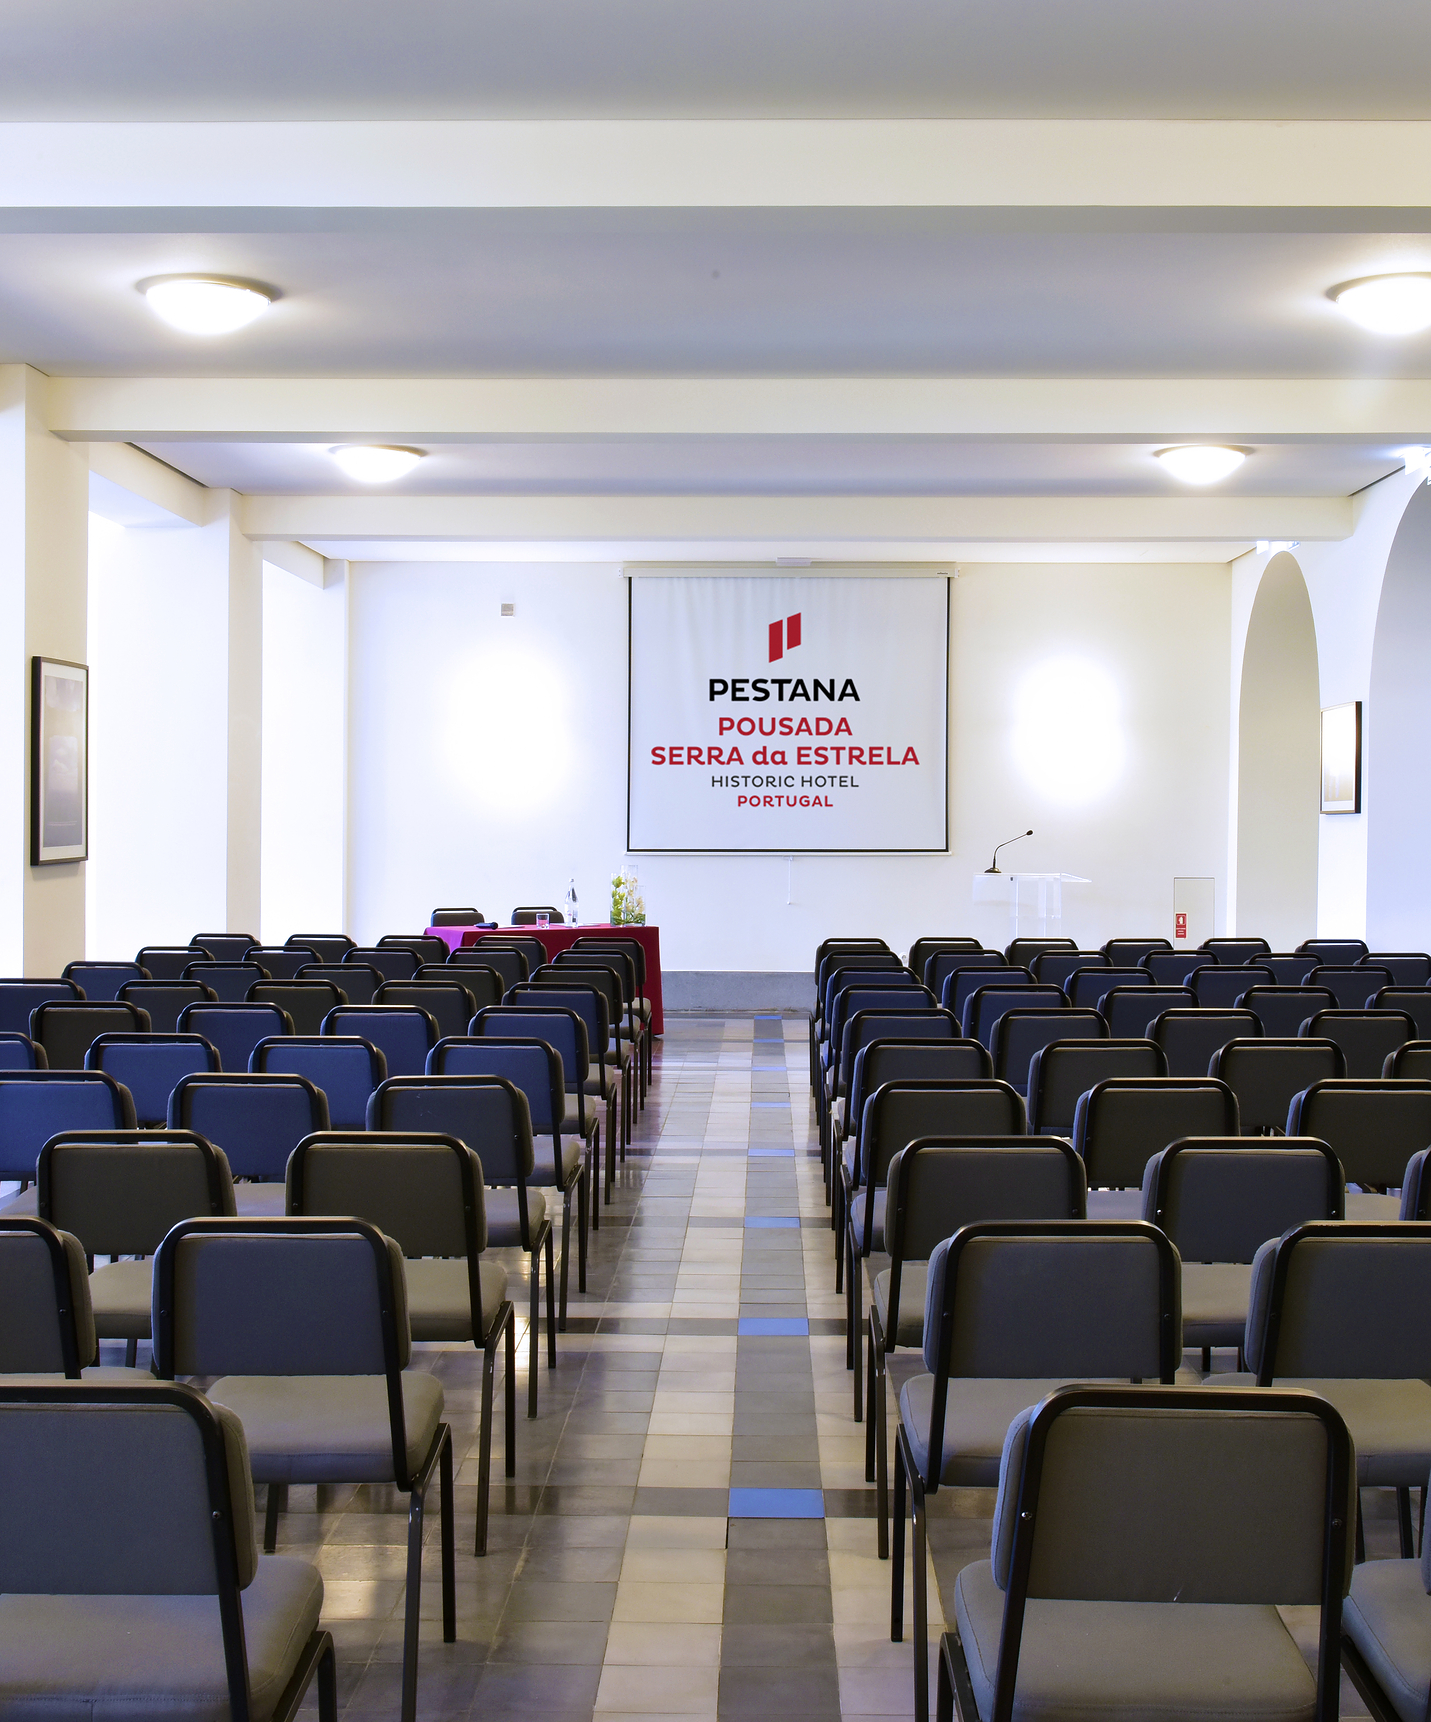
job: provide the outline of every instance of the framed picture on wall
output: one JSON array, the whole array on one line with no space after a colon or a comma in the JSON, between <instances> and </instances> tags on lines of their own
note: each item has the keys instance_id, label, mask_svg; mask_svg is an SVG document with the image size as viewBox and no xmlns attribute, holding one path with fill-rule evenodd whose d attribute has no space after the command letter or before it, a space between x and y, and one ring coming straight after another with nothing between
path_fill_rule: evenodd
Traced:
<instances>
[{"instance_id":1,"label":"framed picture on wall","mask_svg":"<svg viewBox=\"0 0 1431 1722\"><path fill-rule=\"evenodd\" d=\"M1321 713L1321 792L1320 811L1325 814L1361 812L1361 801L1362 703L1355 701L1323 709Z\"/></svg>"},{"instance_id":2,"label":"framed picture on wall","mask_svg":"<svg viewBox=\"0 0 1431 1722\"><path fill-rule=\"evenodd\" d=\"M88 666L36 656L32 658L31 705L31 864L37 866L87 859L87 756Z\"/></svg>"}]
</instances>

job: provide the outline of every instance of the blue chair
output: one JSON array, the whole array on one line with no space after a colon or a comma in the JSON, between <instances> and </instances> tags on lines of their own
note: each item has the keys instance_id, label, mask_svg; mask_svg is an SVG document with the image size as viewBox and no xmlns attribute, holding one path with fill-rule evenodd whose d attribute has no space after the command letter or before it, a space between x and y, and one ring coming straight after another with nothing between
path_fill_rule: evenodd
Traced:
<instances>
[{"instance_id":1,"label":"blue chair","mask_svg":"<svg viewBox=\"0 0 1431 1722\"><path fill-rule=\"evenodd\" d=\"M297 1075L195 1074L181 1078L170 1096L168 1128L193 1131L224 1150L234 1176L271 1186L263 1192L240 1188L235 1194L240 1214L282 1214L284 1202L283 1186L289 1154L306 1135L331 1128L326 1098L311 1081Z\"/></svg>"},{"instance_id":2,"label":"blue chair","mask_svg":"<svg viewBox=\"0 0 1431 1722\"><path fill-rule=\"evenodd\" d=\"M166 1124L170 1094L180 1080L189 1074L220 1071L219 1051L199 1034L154 1034L115 1032L100 1034L91 1044L85 1057L85 1069L105 1071L129 1090L140 1128Z\"/></svg>"},{"instance_id":3,"label":"blue chair","mask_svg":"<svg viewBox=\"0 0 1431 1722\"><path fill-rule=\"evenodd\" d=\"M150 978L142 966L134 962L76 961L66 965L61 977L80 986L86 1001L113 1001L119 997L119 989L130 981Z\"/></svg>"},{"instance_id":4,"label":"blue chair","mask_svg":"<svg viewBox=\"0 0 1431 1722\"><path fill-rule=\"evenodd\" d=\"M1369 948L1364 941L1357 939L1314 939L1304 941L1297 948L1297 955L1314 954L1323 964L1332 965L1355 964L1369 955Z\"/></svg>"},{"instance_id":5,"label":"blue chair","mask_svg":"<svg viewBox=\"0 0 1431 1722\"><path fill-rule=\"evenodd\" d=\"M247 1002L268 1004L283 1010L291 1017L294 1033L305 1036L318 1036L322 1031L323 1021L333 1009L350 1002L343 990L334 983L305 974L290 980L274 980L256 983L248 991Z\"/></svg>"},{"instance_id":6,"label":"blue chair","mask_svg":"<svg viewBox=\"0 0 1431 1722\"><path fill-rule=\"evenodd\" d=\"M204 947L188 946L149 946L141 948L134 959L153 980L181 980L186 966L198 960L213 960L213 953Z\"/></svg>"},{"instance_id":7,"label":"blue chair","mask_svg":"<svg viewBox=\"0 0 1431 1722\"><path fill-rule=\"evenodd\" d=\"M0 979L0 1032L29 1034L31 1014L42 1003L84 1001L85 995L81 988L72 982L59 979Z\"/></svg>"},{"instance_id":8,"label":"blue chair","mask_svg":"<svg viewBox=\"0 0 1431 1722\"><path fill-rule=\"evenodd\" d=\"M1006 965L992 973L985 969L971 969L963 968L952 971L945 977L939 996L941 1006L952 1011L962 1022L964 1007L973 993L983 987L996 984L1003 987L1029 986L1034 984L1030 970Z\"/></svg>"},{"instance_id":9,"label":"blue chair","mask_svg":"<svg viewBox=\"0 0 1431 1722\"><path fill-rule=\"evenodd\" d=\"M411 979L425 958L425 953L407 946L379 946L355 947L344 955L341 966L345 967L360 964L376 969L384 980Z\"/></svg>"},{"instance_id":10,"label":"blue chair","mask_svg":"<svg viewBox=\"0 0 1431 1722\"><path fill-rule=\"evenodd\" d=\"M253 1050L248 1068L255 1074L289 1074L305 1077L326 1095L332 1127L338 1130L365 1129L369 1099L388 1075L383 1051L368 1041L357 1037L294 1035L262 1039Z\"/></svg>"},{"instance_id":11,"label":"blue chair","mask_svg":"<svg viewBox=\"0 0 1431 1722\"><path fill-rule=\"evenodd\" d=\"M1188 978L1199 966L1206 966L1204 955L1192 950L1152 950L1141 959L1139 965L1150 973L1154 985L1161 987L1172 986L1181 987L1188 984Z\"/></svg>"},{"instance_id":12,"label":"blue chair","mask_svg":"<svg viewBox=\"0 0 1431 1722\"><path fill-rule=\"evenodd\" d=\"M478 947L459 947L452 952L443 968L450 974L456 972L458 980L462 979L460 971L471 968L495 973L501 981L502 990L526 980L530 972L530 966L523 952L506 946L498 946L484 952ZM423 965L414 978L437 978L435 973L436 965Z\"/></svg>"},{"instance_id":13,"label":"blue chair","mask_svg":"<svg viewBox=\"0 0 1431 1722\"><path fill-rule=\"evenodd\" d=\"M1190 972L1186 982L1196 996L1198 1008L1223 1010L1235 1008L1241 995L1254 986L1269 986L1275 984L1275 978L1271 970L1259 965L1214 964L1200 966Z\"/></svg>"},{"instance_id":14,"label":"blue chair","mask_svg":"<svg viewBox=\"0 0 1431 1722\"><path fill-rule=\"evenodd\" d=\"M1029 985L1008 987L1001 980L996 984L986 985L972 992L964 1005L962 1023L964 1037L977 1040L983 1045L991 1048L993 1035L999 1019L1009 1010L1056 1010L1070 1008L1062 988L1054 985Z\"/></svg>"},{"instance_id":15,"label":"blue chair","mask_svg":"<svg viewBox=\"0 0 1431 1722\"><path fill-rule=\"evenodd\" d=\"M573 1011L583 1022L592 1063L581 1086L587 1096L604 1102L608 1161L612 1160L615 1141L620 1143L620 1158L624 1162L630 1126L630 1115L627 1078L630 1072L630 1053L610 1052L619 1019L613 1019L610 999L604 992L575 979L564 985L552 984L549 971L538 971L532 982L511 989L502 1003L511 1008L558 1009ZM619 997L613 977L607 977L613 993Z\"/></svg>"},{"instance_id":16,"label":"blue chair","mask_svg":"<svg viewBox=\"0 0 1431 1722\"><path fill-rule=\"evenodd\" d=\"M437 1024L439 1038L465 1034L468 1024L480 1008L499 1003L505 990L500 976L490 969L468 968L460 977L443 965L425 965L413 981L385 982L376 990L373 1001L374 1006L417 1006L428 1012ZM430 977L434 969L442 978L438 981Z\"/></svg>"},{"instance_id":17,"label":"blue chair","mask_svg":"<svg viewBox=\"0 0 1431 1722\"><path fill-rule=\"evenodd\" d=\"M378 987L383 983L384 975L370 964L325 963L300 966L297 979L325 981L339 989L345 996L345 1001L352 1004L370 1004Z\"/></svg>"},{"instance_id":18,"label":"blue chair","mask_svg":"<svg viewBox=\"0 0 1431 1722\"><path fill-rule=\"evenodd\" d=\"M1325 988L1334 994L1340 1009L1364 1009L1367 1001L1383 989L1391 986L1393 981L1389 970L1362 963L1335 966L1323 965L1314 970L1308 981L1309 986Z\"/></svg>"},{"instance_id":19,"label":"blue chair","mask_svg":"<svg viewBox=\"0 0 1431 1722\"><path fill-rule=\"evenodd\" d=\"M1310 953L1300 952L1291 954L1275 953L1259 958L1259 965L1271 969L1279 986L1304 986L1317 966L1321 966L1321 959Z\"/></svg>"},{"instance_id":20,"label":"blue chair","mask_svg":"<svg viewBox=\"0 0 1431 1722\"><path fill-rule=\"evenodd\" d=\"M258 940L248 933L196 934L190 941L192 946L201 947L208 951L213 959L220 962L243 962L248 952L257 946Z\"/></svg>"},{"instance_id":21,"label":"blue chair","mask_svg":"<svg viewBox=\"0 0 1431 1722\"><path fill-rule=\"evenodd\" d=\"M1410 1015L1415 1023L1418 1039L1431 1039L1431 987L1393 987L1381 989L1374 997L1371 1008L1399 1011Z\"/></svg>"},{"instance_id":22,"label":"blue chair","mask_svg":"<svg viewBox=\"0 0 1431 1722\"><path fill-rule=\"evenodd\" d=\"M135 1129L135 1112L129 1093L112 1076L100 1071L52 1071L40 1069L9 1072L0 1077L0 1179L19 1179L23 1184L35 1179L41 1147L51 1137L70 1130Z\"/></svg>"},{"instance_id":23,"label":"blue chair","mask_svg":"<svg viewBox=\"0 0 1431 1722\"><path fill-rule=\"evenodd\" d=\"M1042 1048L1057 1042L1109 1039L1109 1028L1099 1011L1085 1009L1028 1007L1021 1002L1013 1008L1005 1011L995 1021L989 1050L992 1055L992 1068L987 1074L1006 1082L1020 1095L1027 1099L1031 1064Z\"/></svg>"},{"instance_id":24,"label":"blue chair","mask_svg":"<svg viewBox=\"0 0 1431 1722\"><path fill-rule=\"evenodd\" d=\"M45 1051L27 1035L19 1033L0 1033L0 1072L46 1069L48 1065Z\"/></svg>"},{"instance_id":25,"label":"blue chair","mask_svg":"<svg viewBox=\"0 0 1431 1722\"><path fill-rule=\"evenodd\" d=\"M293 934L285 942L285 948L307 948L317 953L317 961L326 964L339 964L347 952L354 948L355 942L348 936L341 934Z\"/></svg>"},{"instance_id":26,"label":"blue chair","mask_svg":"<svg viewBox=\"0 0 1431 1722\"><path fill-rule=\"evenodd\" d=\"M412 950L418 957L419 965L425 962L444 962L449 953L449 947L445 939L425 933L405 935L384 935L377 942L377 948L396 948Z\"/></svg>"},{"instance_id":27,"label":"blue chair","mask_svg":"<svg viewBox=\"0 0 1431 1722\"><path fill-rule=\"evenodd\" d=\"M1214 937L1205 939L1201 948L1216 962L1236 966L1259 963L1263 956L1271 954L1271 947L1265 939L1253 937Z\"/></svg>"},{"instance_id":28,"label":"blue chair","mask_svg":"<svg viewBox=\"0 0 1431 1722\"><path fill-rule=\"evenodd\" d=\"M952 1013L939 1009L904 1011L880 1009L858 1011L846 1021L828 1120L828 1134L821 1144L825 1152L827 1189L832 1173L834 1146L857 1131L862 1092L858 1075L865 1050L871 1045L894 1041L962 1042L959 1026ZM987 1053L981 1047L978 1051L987 1061Z\"/></svg>"},{"instance_id":29,"label":"blue chair","mask_svg":"<svg viewBox=\"0 0 1431 1722\"><path fill-rule=\"evenodd\" d=\"M207 986L216 993L221 1002L244 1002L247 998L250 987L271 978L259 964L244 962L225 962L216 960L192 962L185 970L182 978L197 981Z\"/></svg>"},{"instance_id":30,"label":"blue chair","mask_svg":"<svg viewBox=\"0 0 1431 1722\"><path fill-rule=\"evenodd\" d=\"M1036 983L1065 986L1070 977L1080 970L1112 967L1103 951L1090 951L1057 949L1041 952L1028 965Z\"/></svg>"},{"instance_id":31,"label":"blue chair","mask_svg":"<svg viewBox=\"0 0 1431 1722\"><path fill-rule=\"evenodd\" d=\"M1431 957L1424 953L1373 953L1363 960L1366 966L1385 969L1392 975L1392 985L1401 988L1425 987L1431 980Z\"/></svg>"},{"instance_id":32,"label":"blue chair","mask_svg":"<svg viewBox=\"0 0 1431 1722\"><path fill-rule=\"evenodd\" d=\"M273 980L288 980L296 978L301 966L319 961L318 953L310 947L296 946L266 947L257 945L247 955L247 960L264 968Z\"/></svg>"},{"instance_id":33,"label":"blue chair","mask_svg":"<svg viewBox=\"0 0 1431 1722\"><path fill-rule=\"evenodd\" d=\"M292 1034L294 1025L286 1012L270 1004L218 1002L192 1005L180 1012L176 1032L201 1035L214 1044L219 1053L223 1071L247 1072L250 1055L259 1040L276 1035Z\"/></svg>"},{"instance_id":34,"label":"blue chair","mask_svg":"<svg viewBox=\"0 0 1431 1722\"><path fill-rule=\"evenodd\" d=\"M1118 937L1107 940L1102 948L1110 963L1115 966L1139 965L1144 957L1154 951L1172 951L1171 942L1164 938L1147 938L1143 939Z\"/></svg>"},{"instance_id":35,"label":"blue chair","mask_svg":"<svg viewBox=\"0 0 1431 1722\"><path fill-rule=\"evenodd\" d=\"M1248 989L1237 1001L1238 1007L1253 1011L1261 1022L1264 1035L1273 1038L1289 1038L1298 1036L1302 1024L1320 1011L1336 1008L1336 996L1327 988L1277 986L1257 986ZM1431 993L1426 1001L1431 1008Z\"/></svg>"},{"instance_id":36,"label":"blue chair","mask_svg":"<svg viewBox=\"0 0 1431 1722\"><path fill-rule=\"evenodd\" d=\"M340 1005L328 1013L319 1032L323 1035L350 1037L355 1036L368 1040L383 1052L389 1076L421 1075L426 1071L428 1055L440 1038L437 1023L431 1013L415 1005Z\"/></svg>"},{"instance_id":37,"label":"blue chair","mask_svg":"<svg viewBox=\"0 0 1431 1722\"><path fill-rule=\"evenodd\" d=\"M87 1050L96 1036L108 1032L149 1033L152 1025L146 1011L125 1001L99 1002L65 1000L48 1002L35 1008L31 1015L30 1038L44 1048L49 1069L84 1069Z\"/></svg>"},{"instance_id":38,"label":"blue chair","mask_svg":"<svg viewBox=\"0 0 1431 1722\"><path fill-rule=\"evenodd\" d=\"M1164 1011L1174 1009L1196 1009L1196 1000L1190 988L1178 986L1127 986L1119 984L1101 997L1097 1008L1108 1024L1110 1038L1142 1038L1150 1022Z\"/></svg>"},{"instance_id":39,"label":"blue chair","mask_svg":"<svg viewBox=\"0 0 1431 1722\"><path fill-rule=\"evenodd\" d=\"M1137 967L1118 968L1110 966L1084 968L1073 971L1062 984L1073 1008L1097 1008L1099 1000L1109 991L1118 986L1151 986L1151 977L1147 971Z\"/></svg>"},{"instance_id":40,"label":"blue chair","mask_svg":"<svg viewBox=\"0 0 1431 1722\"><path fill-rule=\"evenodd\" d=\"M179 1015L191 1004L217 1002L217 993L198 982L156 980L129 981L120 990L119 999L139 1006L149 1015L152 1032L174 1033L179 1031Z\"/></svg>"}]
</instances>

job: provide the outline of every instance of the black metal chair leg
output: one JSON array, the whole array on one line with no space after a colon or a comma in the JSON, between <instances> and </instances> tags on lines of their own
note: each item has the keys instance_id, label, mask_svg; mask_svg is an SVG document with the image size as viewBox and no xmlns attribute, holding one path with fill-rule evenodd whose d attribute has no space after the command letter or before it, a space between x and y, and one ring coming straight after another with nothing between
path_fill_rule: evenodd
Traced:
<instances>
[{"instance_id":1,"label":"black metal chair leg","mask_svg":"<svg viewBox=\"0 0 1431 1722\"><path fill-rule=\"evenodd\" d=\"M572 1188L569 1184L562 1192L562 1235L559 1294L559 1330L565 1332L567 1320Z\"/></svg>"},{"instance_id":2,"label":"black metal chair leg","mask_svg":"<svg viewBox=\"0 0 1431 1722\"><path fill-rule=\"evenodd\" d=\"M450 1428L444 1427L439 1460L441 1569L443 1641L450 1644L456 1641L455 1549L455 1511L454 1466ZM490 1429L490 1421L483 1426Z\"/></svg>"},{"instance_id":3,"label":"black metal chair leg","mask_svg":"<svg viewBox=\"0 0 1431 1722\"><path fill-rule=\"evenodd\" d=\"M865 1449L865 1482L875 1481L875 1447L876 1387L878 1381L874 1314L871 1310L866 1334Z\"/></svg>"},{"instance_id":4,"label":"black metal chair leg","mask_svg":"<svg viewBox=\"0 0 1431 1722\"><path fill-rule=\"evenodd\" d=\"M535 1419L538 1413L538 1366L541 1250L540 1245L531 1253L529 1323L529 1350L528 1419Z\"/></svg>"},{"instance_id":5,"label":"black metal chair leg","mask_svg":"<svg viewBox=\"0 0 1431 1722\"><path fill-rule=\"evenodd\" d=\"M928 1620L926 1526L922 1488L918 1479L911 1479L911 1515L913 1523L913 1566L914 1662L915 1722L928 1722L929 1703L928 1676Z\"/></svg>"},{"instance_id":6,"label":"black metal chair leg","mask_svg":"<svg viewBox=\"0 0 1431 1722\"><path fill-rule=\"evenodd\" d=\"M557 1343L556 1278L554 1260L554 1236L549 1228L546 1239L546 1277L547 1309L548 1369L556 1369Z\"/></svg>"},{"instance_id":7,"label":"black metal chair leg","mask_svg":"<svg viewBox=\"0 0 1431 1722\"><path fill-rule=\"evenodd\" d=\"M885 1372L881 1366L877 1392L878 1396L875 1425L876 1445L877 1555L880 1560L890 1559L889 1529L889 1477L886 1391Z\"/></svg>"},{"instance_id":8,"label":"black metal chair leg","mask_svg":"<svg viewBox=\"0 0 1431 1722\"><path fill-rule=\"evenodd\" d=\"M591 1188L591 1169L589 1161L584 1164L578 1183L578 1289L583 1295L587 1288L588 1236L591 1214L590 1192Z\"/></svg>"},{"instance_id":9,"label":"black metal chair leg","mask_svg":"<svg viewBox=\"0 0 1431 1722\"><path fill-rule=\"evenodd\" d=\"M475 1537L475 1555L484 1556L487 1552L494 1375L495 1369L495 1342L484 1348L481 1413L479 1433L479 1458L478 1491ZM448 1461L450 1466L450 1447Z\"/></svg>"},{"instance_id":10,"label":"black metal chair leg","mask_svg":"<svg viewBox=\"0 0 1431 1722\"><path fill-rule=\"evenodd\" d=\"M903 1635L903 1568L905 1533L905 1495L906 1483L903 1444L896 1440L894 1476L894 1506L891 1523L892 1560L891 1573L891 1642L902 1642Z\"/></svg>"},{"instance_id":11,"label":"black metal chair leg","mask_svg":"<svg viewBox=\"0 0 1431 1722\"><path fill-rule=\"evenodd\" d=\"M337 1702L336 1659L333 1643L330 1636L320 1659L317 1670L319 1722L337 1722L338 1713Z\"/></svg>"},{"instance_id":12,"label":"black metal chair leg","mask_svg":"<svg viewBox=\"0 0 1431 1722\"><path fill-rule=\"evenodd\" d=\"M401 1722L415 1722L416 1712L417 1663L418 1659L424 1504L421 1490L415 1489L411 1493L409 1513L401 1704Z\"/></svg>"},{"instance_id":13,"label":"black metal chair leg","mask_svg":"<svg viewBox=\"0 0 1431 1722\"><path fill-rule=\"evenodd\" d=\"M138 1338L131 1337L126 1341L125 1352L125 1366L134 1369L137 1365L137 1354Z\"/></svg>"},{"instance_id":14,"label":"black metal chair leg","mask_svg":"<svg viewBox=\"0 0 1431 1722\"><path fill-rule=\"evenodd\" d=\"M1398 1487L1396 1491L1397 1511L1401 1559L1413 1559L1416 1552L1412 1528L1410 1493L1409 1487Z\"/></svg>"},{"instance_id":15,"label":"black metal chair leg","mask_svg":"<svg viewBox=\"0 0 1431 1722\"><path fill-rule=\"evenodd\" d=\"M271 1482L268 1486L265 1513L263 1548L265 1553L275 1553L279 1515L287 1508L287 1485Z\"/></svg>"},{"instance_id":16,"label":"black metal chair leg","mask_svg":"<svg viewBox=\"0 0 1431 1722\"><path fill-rule=\"evenodd\" d=\"M505 1410L505 1475L510 1478L515 1476L516 1468L516 1351L515 1312L514 1307L509 1313L505 1331L506 1343L506 1355L504 1388Z\"/></svg>"}]
</instances>

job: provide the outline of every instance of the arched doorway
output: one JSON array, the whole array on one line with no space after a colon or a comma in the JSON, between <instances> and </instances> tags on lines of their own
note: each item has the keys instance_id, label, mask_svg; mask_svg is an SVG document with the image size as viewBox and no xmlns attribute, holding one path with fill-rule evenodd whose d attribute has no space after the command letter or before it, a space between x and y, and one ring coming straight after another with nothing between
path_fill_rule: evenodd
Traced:
<instances>
[{"instance_id":1,"label":"arched doorway","mask_svg":"<svg viewBox=\"0 0 1431 1722\"><path fill-rule=\"evenodd\" d=\"M1412 494L1392 544L1383 581L1375 631L1365 735L1365 806L1367 820L1367 938L1373 949L1413 951L1431 949L1431 906L1426 901L1431 878L1431 492L1423 485Z\"/></svg>"},{"instance_id":2,"label":"arched doorway","mask_svg":"<svg viewBox=\"0 0 1431 1722\"><path fill-rule=\"evenodd\" d=\"M1317 931L1320 693L1315 627L1309 596L1297 561L1284 551L1270 560L1259 585L1249 624L1243 660L1239 712L1237 877L1236 923L1239 934L1265 937L1275 950L1288 950Z\"/></svg>"}]
</instances>

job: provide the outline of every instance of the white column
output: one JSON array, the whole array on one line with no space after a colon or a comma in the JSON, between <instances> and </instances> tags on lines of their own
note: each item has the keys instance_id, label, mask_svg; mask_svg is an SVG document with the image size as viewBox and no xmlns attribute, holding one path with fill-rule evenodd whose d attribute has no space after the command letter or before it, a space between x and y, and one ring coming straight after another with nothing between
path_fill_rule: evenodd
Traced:
<instances>
[{"instance_id":1,"label":"white column","mask_svg":"<svg viewBox=\"0 0 1431 1722\"><path fill-rule=\"evenodd\" d=\"M25 365L0 366L0 974L55 975L85 949L85 863L72 862L33 867L29 864L29 689L31 656L40 655L82 663L86 661L87 465L85 452L50 435L44 417L46 378Z\"/></svg>"}]
</instances>

